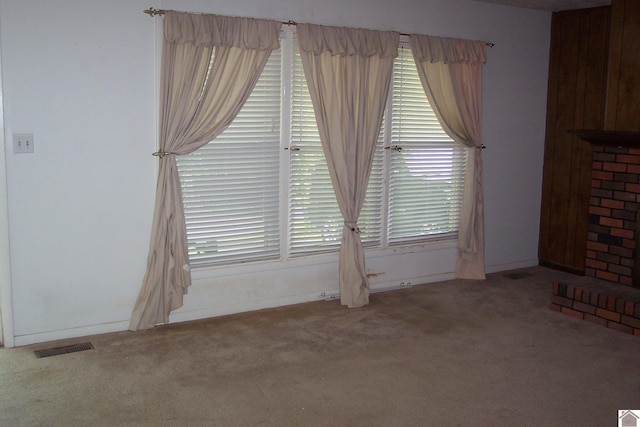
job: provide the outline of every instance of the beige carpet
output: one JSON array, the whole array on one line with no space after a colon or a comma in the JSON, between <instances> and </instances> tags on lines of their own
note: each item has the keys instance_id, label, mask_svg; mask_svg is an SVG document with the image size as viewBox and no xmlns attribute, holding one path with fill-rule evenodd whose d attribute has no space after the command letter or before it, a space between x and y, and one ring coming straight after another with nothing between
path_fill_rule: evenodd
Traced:
<instances>
[{"instance_id":1,"label":"beige carpet","mask_svg":"<svg viewBox=\"0 0 640 427\"><path fill-rule=\"evenodd\" d=\"M531 269L494 274L485 282L449 281L372 295L370 306L360 309L345 309L337 301L320 302L163 327L143 332L125 332L11 349L0 350L0 426L494 426L616 426L618 409L640 409L640 338L550 311L551 281L572 276L537 266ZM36 359L34 350L90 340L94 350Z\"/></svg>"}]
</instances>

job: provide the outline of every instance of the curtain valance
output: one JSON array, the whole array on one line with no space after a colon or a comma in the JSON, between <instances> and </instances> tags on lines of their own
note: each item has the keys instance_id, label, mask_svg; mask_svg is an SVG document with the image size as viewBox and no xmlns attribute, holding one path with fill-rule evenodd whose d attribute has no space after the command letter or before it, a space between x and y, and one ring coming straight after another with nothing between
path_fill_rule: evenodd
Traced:
<instances>
[{"instance_id":1,"label":"curtain valance","mask_svg":"<svg viewBox=\"0 0 640 427\"><path fill-rule=\"evenodd\" d=\"M214 139L228 127L243 106L256 84L273 49L279 48L278 37L280 23L259 23L255 20L239 18L224 18L208 15L195 15L167 12L165 19L165 33L176 37L173 42L166 38L163 44L162 65L160 81L160 124L158 152L169 154L160 156L154 213L146 273L130 321L130 330L152 328L155 324L168 322L170 312L180 307L191 283L188 248L181 184L175 155L191 153ZM268 39L261 43L263 25Z\"/></svg>"},{"instance_id":2,"label":"curtain valance","mask_svg":"<svg viewBox=\"0 0 640 427\"><path fill-rule=\"evenodd\" d=\"M231 46L243 49L264 50L279 49L279 34L281 23L276 21L247 18L241 18L204 14L196 14L172 11L165 11L164 33L165 41L169 43L188 43L198 46Z\"/></svg>"},{"instance_id":3,"label":"curtain valance","mask_svg":"<svg viewBox=\"0 0 640 427\"><path fill-rule=\"evenodd\" d=\"M360 307L368 304L370 290L365 263L364 251L357 224L363 205L392 76L393 62L396 56L399 39L398 33L299 24L300 55L316 118L319 134L337 201L344 220L344 224L339 257L339 282L341 303L350 307Z\"/></svg>"},{"instance_id":4,"label":"curtain valance","mask_svg":"<svg viewBox=\"0 0 640 427\"><path fill-rule=\"evenodd\" d=\"M466 62L469 63L486 63L486 42L460 39L429 36L412 34L410 35L413 54L416 59L420 61L452 63Z\"/></svg>"},{"instance_id":5,"label":"curtain valance","mask_svg":"<svg viewBox=\"0 0 640 427\"><path fill-rule=\"evenodd\" d=\"M484 242L484 211L482 147L482 75L486 46L484 42L411 35L410 39L411 47L423 87L440 123L449 136L468 147L468 153L458 235L458 257L456 263L456 277L467 279L485 279Z\"/></svg>"},{"instance_id":6,"label":"curtain valance","mask_svg":"<svg viewBox=\"0 0 640 427\"><path fill-rule=\"evenodd\" d=\"M333 55L370 57L375 55L386 58L396 58L399 41L399 33L390 31L382 31L337 27L330 27L312 24L297 24L297 32L300 49L306 52L317 54L329 51Z\"/></svg>"}]
</instances>

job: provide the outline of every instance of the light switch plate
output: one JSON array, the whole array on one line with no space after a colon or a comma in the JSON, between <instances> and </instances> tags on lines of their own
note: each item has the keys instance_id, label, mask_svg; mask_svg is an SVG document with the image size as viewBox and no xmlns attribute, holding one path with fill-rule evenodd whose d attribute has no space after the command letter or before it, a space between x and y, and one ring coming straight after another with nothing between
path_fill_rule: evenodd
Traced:
<instances>
[{"instance_id":1,"label":"light switch plate","mask_svg":"<svg viewBox=\"0 0 640 427\"><path fill-rule=\"evenodd\" d=\"M13 134L13 139L14 153L18 154L25 153L34 153L34 143L33 134Z\"/></svg>"}]
</instances>

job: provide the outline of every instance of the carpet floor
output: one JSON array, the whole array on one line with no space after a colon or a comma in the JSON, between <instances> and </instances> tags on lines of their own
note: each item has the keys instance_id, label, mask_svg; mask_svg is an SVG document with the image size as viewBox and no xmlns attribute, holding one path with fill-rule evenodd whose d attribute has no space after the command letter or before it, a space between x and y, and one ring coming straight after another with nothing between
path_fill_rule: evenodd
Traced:
<instances>
[{"instance_id":1,"label":"carpet floor","mask_svg":"<svg viewBox=\"0 0 640 427\"><path fill-rule=\"evenodd\" d=\"M549 310L552 282L575 276L541 267L527 269L491 274L486 281L446 281L372 295L369 307L347 310L336 301L311 303L165 326L142 332L123 332L0 350L0 426L439 426L616 426L619 409L640 409L640 338ZM89 341L95 349L37 359L34 350Z\"/></svg>"}]
</instances>

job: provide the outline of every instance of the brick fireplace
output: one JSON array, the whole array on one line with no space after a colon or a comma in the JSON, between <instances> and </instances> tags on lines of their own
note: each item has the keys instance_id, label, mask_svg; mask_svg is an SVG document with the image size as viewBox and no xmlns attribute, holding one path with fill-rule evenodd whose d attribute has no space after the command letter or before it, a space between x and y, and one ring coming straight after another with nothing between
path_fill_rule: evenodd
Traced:
<instances>
[{"instance_id":1,"label":"brick fireplace","mask_svg":"<svg viewBox=\"0 0 640 427\"><path fill-rule=\"evenodd\" d=\"M640 263L637 259L636 242L638 235L638 214L640 206L640 148L619 146L594 145L593 150L592 181L589 214L589 230L587 240L587 253L585 275L630 286L640 286L639 271Z\"/></svg>"},{"instance_id":2,"label":"brick fireplace","mask_svg":"<svg viewBox=\"0 0 640 427\"><path fill-rule=\"evenodd\" d=\"M549 94L543 197L540 258L542 264L583 275L573 283L554 283L552 309L566 314L640 336L640 101L640 51L637 47L640 40L640 0L611 0L611 6L554 13L552 23ZM570 134L575 134L592 145L588 148Z\"/></svg>"},{"instance_id":3,"label":"brick fireplace","mask_svg":"<svg viewBox=\"0 0 640 427\"><path fill-rule=\"evenodd\" d=\"M601 131L572 131L593 145L593 159L591 173L591 189L587 243L585 276L572 283L554 282L551 309L576 318L590 321L620 331L640 336L640 132Z\"/></svg>"}]
</instances>

